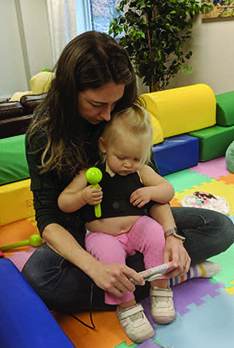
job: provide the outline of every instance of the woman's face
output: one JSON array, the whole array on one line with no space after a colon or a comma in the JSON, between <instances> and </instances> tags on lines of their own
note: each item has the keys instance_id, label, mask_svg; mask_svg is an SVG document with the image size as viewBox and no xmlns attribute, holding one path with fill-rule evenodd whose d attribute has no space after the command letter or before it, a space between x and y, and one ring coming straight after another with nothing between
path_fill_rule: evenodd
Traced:
<instances>
[{"instance_id":1,"label":"woman's face","mask_svg":"<svg viewBox=\"0 0 234 348\"><path fill-rule=\"evenodd\" d=\"M125 85L123 84L116 84L111 82L101 87L96 89L89 89L85 91L78 93L78 109L80 116L89 122L89 123L94 124L98 124L103 121L109 121L111 118L111 114L116 104L122 97L124 93Z\"/></svg>"}]
</instances>

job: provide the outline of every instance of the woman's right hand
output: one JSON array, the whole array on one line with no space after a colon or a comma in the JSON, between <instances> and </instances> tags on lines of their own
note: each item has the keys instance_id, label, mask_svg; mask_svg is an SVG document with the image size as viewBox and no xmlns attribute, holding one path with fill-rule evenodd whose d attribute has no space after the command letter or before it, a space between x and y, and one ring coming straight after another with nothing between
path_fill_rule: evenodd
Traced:
<instances>
[{"instance_id":1,"label":"woman's right hand","mask_svg":"<svg viewBox=\"0 0 234 348\"><path fill-rule=\"evenodd\" d=\"M90 275L92 279L93 279L97 286L110 293L120 298L125 292L129 291L134 292L135 286L131 280L132 279L136 284L141 285L146 284L141 275L140 275L133 269L128 267L124 264L105 264L98 262L97 266Z\"/></svg>"}]
</instances>

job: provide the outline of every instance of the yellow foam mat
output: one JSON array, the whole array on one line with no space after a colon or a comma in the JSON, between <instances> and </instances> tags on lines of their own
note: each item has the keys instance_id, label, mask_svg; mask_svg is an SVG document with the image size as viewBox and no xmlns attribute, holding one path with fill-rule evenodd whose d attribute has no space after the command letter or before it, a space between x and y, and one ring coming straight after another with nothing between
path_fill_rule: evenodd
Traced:
<instances>
[{"instance_id":1,"label":"yellow foam mat","mask_svg":"<svg viewBox=\"0 0 234 348\"><path fill-rule=\"evenodd\" d=\"M197 84L188 86L176 88L150 93L143 94L139 97L143 102L147 110L159 121L163 131L163 136L165 138L213 126L216 122L216 99L213 91L207 84Z\"/></svg>"},{"instance_id":2,"label":"yellow foam mat","mask_svg":"<svg viewBox=\"0 0 234 348\"><path fill-rule=\"evenodd\" d=\"M31 181L30 179L26 179L18 182L12 183L6 185L0 186L0 226L1 226L26 218L34 216L35 212L33 206L33 195L30 189L30 185Z\"/></svg>"}]
</instances>

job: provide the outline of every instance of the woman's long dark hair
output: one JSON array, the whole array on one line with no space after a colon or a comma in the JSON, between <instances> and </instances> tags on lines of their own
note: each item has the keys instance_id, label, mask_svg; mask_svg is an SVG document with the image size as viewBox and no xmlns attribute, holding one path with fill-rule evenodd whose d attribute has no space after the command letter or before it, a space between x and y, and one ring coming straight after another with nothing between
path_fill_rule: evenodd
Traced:
<instances>
[{"instance_id":1,"label":"woman's long dark hair","mask_svg":"<svg viewBox=\"0 0 234 348\"><path fill-rule=\"evenodd\" d=\"M88 165L84 151L82 119L78 112L78 93L90 89L95 89L101 87L110 82L117 84L125 84L124 96L119 100L115 107L115 111L119 111L129 107L134 103L137 97L135 73L126 50L119 45L115 40L106 34L92 31L80 35L70 41L63 51L55 67L55 77L52 82L51 87L44 102L41 106L41 116L35 118L29 129L28 135L29 142L32 135L36 134L39 129L47 134L47 143L43 152L42 161L41 172L46 172L55 168L58 174L75 172Z\"/></svg>"}]
</instances>

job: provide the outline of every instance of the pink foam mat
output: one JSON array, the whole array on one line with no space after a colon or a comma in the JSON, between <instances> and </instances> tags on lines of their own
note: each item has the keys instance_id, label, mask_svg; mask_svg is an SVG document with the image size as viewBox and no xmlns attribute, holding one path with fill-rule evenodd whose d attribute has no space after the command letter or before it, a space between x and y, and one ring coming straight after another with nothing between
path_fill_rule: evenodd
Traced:
<instances>
[{"instance_id":1,"label":"pink foam mat","mask_svg":"<svg viewBox=\"0 0 234 348\"><path fill-rule=\"evenodd\" d=\"M190 168L189 170L191 171L195 171L199 174L204 174L208 177L211 177L217 179L221 176L225 176L229 174L226 165L225 157L221 157L207 162L199 162L198 165L195 166Z\"/></svg>"},{"instance_id":2,"label":"pink foam mat","mask_svg":"<svg viewBox=\"0 0 234 348\"><path fill-rule=\"evenodd\" d=\"M11 259L11 260L18 269L21 272L25 264L29 258L36 249L33 247L29 246L26 248L19 248L14 250L9 253L5 252L5 255L6 257ZM8 255L9 254L11 255Z\"/></svg>"}]
</instances>

